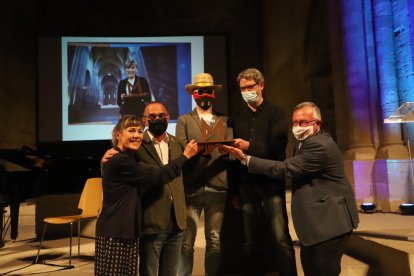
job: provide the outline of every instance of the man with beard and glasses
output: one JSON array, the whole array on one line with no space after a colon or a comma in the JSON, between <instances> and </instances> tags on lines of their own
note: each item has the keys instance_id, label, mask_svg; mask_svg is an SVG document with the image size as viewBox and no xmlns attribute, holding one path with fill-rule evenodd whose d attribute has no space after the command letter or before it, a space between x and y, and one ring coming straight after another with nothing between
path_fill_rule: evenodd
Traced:
<instances>
[{"instance_id":1,"label":"man with beard and glasses","mask_svg":"<svg viewBox=\"0 0 414 276\"><path fill-rule=\"evenodd\" d=\"M176 276L177 272L177 267L182 245L183 237L183 231L186 227L186 209L184 191L182 176L178 176L170 182L162 186L147 187L142 198L142 207L143 213L141 235L139 247L139 255L140 259L139 268L139 274L143 276ZM155 167L162 167L170 161L183 154L183 146L174 136L166 132L170 118L167 110L161 102L154 101L147 104L143 113L143 119L144 123L147 128L144 132L142 143L135 155L136 161L151 165ZM112 149L107 151L101 161L104 164L115 153Z\"/></svg>"},{"instance_id":2,"label":"man with beard and glasses","mask_svg":"<svg viewBox=\"0 0 414 276\"><path fill-rule=\"evenodd\" d=\"M192 275L194 256L194 245L202 211L204 214L204 229L206 243L205 262L205 275L211 276L220 275L221 257L221 248L220 235L226 203L226 197L228 185L227 180L227 152L221 152L213 143L205 146L193 161L183 168L183 175L187 209L187 226L185 230L178 275L183 276ZM210 141L229 140L233 139L232 130L228 117L215 110L213 106L216 95L221 89L223 85L215 84L212 76L207 73L195 74L193 83L186 85L186 91L191 94L196 103L194 110L179 117L176 126L176 136L185 146L192 140L201 141L205 139ZM203 137L206 131L211 134Z\"/></svg>"}]
</instances>

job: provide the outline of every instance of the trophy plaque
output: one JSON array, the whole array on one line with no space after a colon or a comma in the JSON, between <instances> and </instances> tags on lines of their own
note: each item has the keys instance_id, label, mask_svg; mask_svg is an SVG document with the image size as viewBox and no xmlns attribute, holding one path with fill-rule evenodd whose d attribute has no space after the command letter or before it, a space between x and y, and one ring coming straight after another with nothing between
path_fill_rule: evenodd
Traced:
<instances>
[{"instance_id":1,"label":"trophy plaque","mask_svg":"<svg viewBox=\"0 0 414 276\"><path fill-rule=\"evenodd\" d=\"M201 146L206 145L221 144L225 144L230 145L234 143L234 140L225 140L225 131L224 127L225 125L223 121L222 123L222 118L220 117L212 127L202 119L201 120L201 140L196 143Z\"/></svg>"}]
</instances>

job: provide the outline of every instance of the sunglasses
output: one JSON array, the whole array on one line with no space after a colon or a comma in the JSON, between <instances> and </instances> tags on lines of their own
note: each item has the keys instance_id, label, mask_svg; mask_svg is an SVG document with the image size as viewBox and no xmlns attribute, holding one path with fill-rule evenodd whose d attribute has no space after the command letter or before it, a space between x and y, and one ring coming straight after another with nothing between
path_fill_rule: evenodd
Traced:
<instances>
[{"instance_id":1,"label":"sunglasses","mask_svg":"<svg viewBox=\"0 0 414 276\"><path fill-rule=\"evenodd\" d=\"M200 88L202 89L197 89L193 91L193 94L198 94L196 95L203 96L201 95L206 94L210 95L214 94L214 89L210 88L204 88L206 89Z\"/></svg>"}]
</instances>

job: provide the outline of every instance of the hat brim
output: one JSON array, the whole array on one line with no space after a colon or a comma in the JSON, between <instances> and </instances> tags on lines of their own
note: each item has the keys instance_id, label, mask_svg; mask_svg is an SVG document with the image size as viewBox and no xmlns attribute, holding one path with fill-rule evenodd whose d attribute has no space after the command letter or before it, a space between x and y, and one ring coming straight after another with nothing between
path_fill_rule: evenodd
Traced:
<instances>
[{"instance_id":1,"label":"hat brim","mask_svg":"<svg viewBox=\"0 0 414 276\"><path fill-rule=\"evenodd\" d=\"M222 85L195 85L189 84L185 86L186 91L191 94L192 94L194 90L201 88L214 88L215 92L217 92L221 91L222 87Z\"/></svg>"}]
</instances>

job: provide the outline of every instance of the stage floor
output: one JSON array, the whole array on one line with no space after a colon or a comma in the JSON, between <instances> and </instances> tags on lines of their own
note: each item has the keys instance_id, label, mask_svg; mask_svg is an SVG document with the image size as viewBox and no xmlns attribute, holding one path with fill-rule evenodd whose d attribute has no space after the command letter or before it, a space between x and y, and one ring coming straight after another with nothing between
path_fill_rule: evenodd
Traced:
<instances>
[{"instance_id":1,"label":"stage floor","mask_svg":"<svg viewBox=\"0 0 414 276\"><path fill-rule=\"evenodd\" d=\"M403 276L414 275L414 216L405 216L394 213L380 213L368 214L360 213L360 225L353 238L349 252L354 256L345 255L342 261L342 276L377 275L396 275ZM75 275L80 276L93 275L94 239L81 238L81 255L77 258L77 239L74 237L73 255L72 264L76 267L69 270L63 270L59 267L47 266L39 264L30 264L36 257L38 243L35 239L35 204L25 203L21 205L19 221L19 236L16 242L11 241L7 232L5 246L0 249L0 275ZM49 257L62 258L54 263L67 264L68 249L69 239L45 240L41 254L42 258ZM193 276L204 275L204 248L203 227L199 227L195 251L195 262ZM299 256L300 250L297 245L295 249L298 269L298 275L303 275ZM292 238L297 241L297 237L290 220L290 227ZM407 265L405 259L409 262L408 269L404 268L401 273L401 266ZM387 262L392 262L381 265L381 258ZM381 257L371 257L374 252Z\"/></svg>"}]
</instances>

